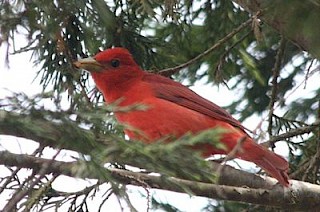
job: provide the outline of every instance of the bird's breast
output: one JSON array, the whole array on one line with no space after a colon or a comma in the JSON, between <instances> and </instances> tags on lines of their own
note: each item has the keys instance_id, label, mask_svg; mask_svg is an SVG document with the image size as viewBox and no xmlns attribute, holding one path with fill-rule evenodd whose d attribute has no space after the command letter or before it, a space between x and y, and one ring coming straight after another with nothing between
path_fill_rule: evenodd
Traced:
<instances>
[{"instance_id":1,"label":"bird's breast","mask_svg":"<svg viewBox=\"0 0 320 212\"><path fill-rule=\"evenodd\" d=\"M216 120L210 118L202 114L184 107L168 101L157 98L149 98L141 101L140 104L147 106L147 109L144 111L139 111L139 110L127 112L116 113L116 117L118 121L131 127L131 129L125 131L131 139L142 139L149 142L162 138L165 136L170 136L179 137L189 132L194 133L210 128L217 126L215 125L223 124Z\"/></svg>"}]
</instances>

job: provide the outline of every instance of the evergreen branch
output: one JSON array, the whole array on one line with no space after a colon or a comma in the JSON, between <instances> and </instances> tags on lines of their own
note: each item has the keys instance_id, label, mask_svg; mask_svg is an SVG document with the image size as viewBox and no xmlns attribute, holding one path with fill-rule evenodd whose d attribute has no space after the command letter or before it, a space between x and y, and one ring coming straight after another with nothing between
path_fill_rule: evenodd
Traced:
<instances>
[{"instance_id":1,"label":"evergreen branch","mask_svg":"<svg viewBox=\"0 0 320 212\"><path fill-rule=\"evenodd\" d=\"M275 186L271 189L257 189L222 185L191 181L172 177L168 177L158 176L118 169L112 168L104 170L111 172L111 175L118 181L123 184L141 186L141 182L148 185L151 188L163 189L176 192L185 193L187 188L193 195L217 199L244 202L289 209L319 209L320 190L320 186L304 182L292 180L292 186L289 188L284 188L281 186ZM9 166L16 166L20 168L31 168L34 170L42 170L47 174L53 173L66 175L72 177L76 177L84 179L89 178L106 181L100 178L102 176L92 172L80 172L76 169L84 169L76 162L66 162L54 161L37 157L19 154L15 154L5 151L0 151L0 163ZM43 165L47 164L50 163L50 167L47 169L42 169Z\"/></svg>"},{"instance_id":2,"label":"evergreen branch","mask_svg":"<svg viewBox=\"0 0 320 212\"><path fill-rule=\"evenodd\" d=\"M305 126L291 130L288 132L281 134L277 136L274 136L267 141L263 143L260 144L263 145L267 147L271 147L272 146L278 141L285 140L292 137L298 136L303 134L312 132L315 129L320 126L320 120L318 120L313 123L313 124L306 126Z\"/></svg>"},{"instance_id":3,"label":"evergreen branch","mask_svg":"<svg viewBox=\"0 0 320 212\"><path fill-rule=\"evenodd\" d=\"M305 77L303 81L296 85L291 89L289 93L288 94L287 92L283 98L285 100L289 98L291 96L296 93L301 86L305 84L307 79L308 79L312 76L320 71L320 66L316 66L312 71L308 70L308 77ZM288 122L296 123L300 125L305 125L305 123L297 120L287 119L289 118L280 117L274 114L273 115L275 118L284 120ZM264 116L257 126L255 130L252 131L256 131L259 127L261 127L262 122L266 121L268 118L269 113L267 116ZM278 102L274 107L274 109L278 108L282 105ZM269 139L272 140L274 139ZM302 134L304 134L303 132ZM292 135L291 137L293 137ZM278 139L277 141L279 141Z\"/></svg>"},{"instance_id":4,"label":"evergreen branch","mask_svg":"<svg viewBox=\"0 0 320 212\"><path fill-rule=\"evenodd\" d=\"M227 41L242 30L251 24L253 19L260 14L258 12L256 15L251 17L246 21L232 31L224 37L221 39L208 49L206 50L202 53L190 60L185 63L179 65L175 67L171 68L164 69L159 72L159 74L163 75L168 77L182 69L187 67L196 62L200 60L204 57L208 55L213 51L220 47Z\"/></svg>"},{"instance_id":5,"label":"evergreen branch","mask_svg":"<svg viewBox=\"0 0 320 212\"><path fill-rule=\"evenodd\" d=\"M277 120L284 122L290 123L291 124L295 126L297 125L302 126L307 126L307 124L306 123L302 121L289 118L285 117L287 116L285 114L284 117L281 117L275 114L271 115Z\"/></svg>"},{"instance_id":6,"label":"evergreen branch","mask_svg":"<svg viewBox=\"0 0 320 212\"><path fill-rule=\"evenodd\" d=\"M67 124L63 125L46 120L33 117L0 110L0 134L3 134L15 136L22 137L36 141L40 143L41 145L56 148L61 148L69 150L72 150L86 154L97 145L89 141L94 139L94 135L88 130L83 129L79 128L75 130L73 126ZM320 120L316 120L313 124L306 126L300 127L298 128L271 138L267 141L261 144L267 147L271 146L278 141L285 140L289 138L312 132L315 128L320 126ZM75 135L71 136L69 132L75 132L78 131L79 136ZM76 145L71 141L76 141L78 145Z\"/></svg>"}]
</instances>

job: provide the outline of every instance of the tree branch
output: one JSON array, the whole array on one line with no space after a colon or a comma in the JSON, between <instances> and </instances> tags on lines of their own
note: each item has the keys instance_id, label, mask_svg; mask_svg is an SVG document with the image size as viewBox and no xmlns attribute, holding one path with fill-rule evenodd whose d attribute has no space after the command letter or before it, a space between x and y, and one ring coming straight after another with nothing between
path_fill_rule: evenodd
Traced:
<instances>
[{"instance_id":1,"label":"tree branch","mask_svg":"<svg viewBox=\"0 0 320 212\"><path fill-rule=\"evenodd\" d=\"M283 61L284 54L286 45L286 41L282 35L280 42L279 48L276 56L276 60L274 66L272 70L273 74L272 80L272 84L271 95L269 104L268 109L269 107L268 122L268 132L269 136L273 136L272 130L273 124L273 119L272 119L274 111L274 104L275 104L277 100L278 86L278 77L280 76L280 72Z\"/></svg>"},{"instance_id":2,"label":"tree branch","mask_svg":"<svg viewBox=\"0 0 320 212\"><path fill-rule=\"evenodd\" d=\"M253 0L249 1L245 0L231 0L238 4L250 13L254 14L258 11L262 11L259 18L290 40L303 50L307 51L312 54L319 59L320 57L320 42L318 36L320 33L319 23L315 20L319 20L320 16L320 8L318 4L311 1L292 1L277 3L275 1L261 0ZM299 16L299 20L295 18Z\"/></svg>"},{"instance_id":3,"label":"tree branch","mask_svg":"<svg viewBox=\"0 0 320 212\"><path fill-rule=\"evenodd\" d=\"M272 146L278 141L285 140L292 137L298 136L303 134L312 132L315 129L320 126L320 120L317 120L312 124L308 126L304 126L296 129L291 130L288 132L281 134L277 136L274 136L267 141L260 144L268 147Z\"/></svg>"},{"instance_id":4,"label":"tree branch","mask_svg":"<svg viewBox=\"0 0 320 212\"><path fill-rule=\"evenodd\" d=\"M94 135L88 130L82 129L80 128L74 129L74 126L67 124L55 123L41 118L37 118L30 116L23 115L12 112L8 112L4 110L0 110L0 134L10 135L25 138L39 142L41 145L56 148L61 148L76 151L85 154L91 150L96 147L97 144L93 144L90 140L94 139ZM298 128L271 138L271 139L261 144L265 146L269 147L278 141L284 140L292 137L312 132L315 128L320 126L320 119L311 124L311 125ZM75 132L78 131L78 134L70 134L70 132ZM76 146L73 141L77 142Z\"/></svg>"},{"instance_id":5,"label":"tree branch","mask_svg":"<svg viewBox=\"0 0 320 212\"><path fill-rule=\"evenodd\" d=\"M239 187L214 184L185 180L172 177L168 177L158 176L118 169L112 168L104 170L110 172L112 177L121 183L139 186L147 184L151 188L163 189L183 193L190 191L193 195L211 198L225 200L237 201L277 207L300 209L313 209L320 208L320 204L318 200L320 199L320 186L298 181L292 180L292 184L291 188L284 188L281 186L274 186L273 189L259 189ZM10 166L15 166L21 168L30 168L38 171L42 170L48 174L52 173L66 175L72 177L98 179L106 182L106 180L93 172L83 171L83 164L76 162L66 162L54 161L37 157L19 154L15 154L5 151L0 151L0 164ZM41 168L44 165L50 163L50 168L45 170Z\"/></svg>"},{"instance_id":6,"label":"tree branch","mask_svg":"<svg viewBox=\"0 0 320 212\"><path fill-rule=\"evenodd\" d=\"M182 64L172 68L168 68L160 71L159 74L163 75L164 76L170 76L176 72L191 65L192 64L198 61L209 54L213 51L221 46L227 41L242 30L250 25L251 22L252 24L252 20L258 16L258 14L251 17L247 20L247 21L243 23L228 34L217 42L212 46L208 49L203 52L185 63Z\"/></svg>"},{"instance_id":7,"label":"tree branch","mask_svg":"<svg viewBox=\"0 0 320 212\"><path fill-rule=\"evenodd\" d=\"M94 137L93 133L88 130L85 130L78 127L75 130L75 126L69 123L56 123L52 121L47 120L42 117L36 117L29 115L18 114L14 112L8 112L4 110L0 110L0 134L10 135L18 137L22 137L28 139L39 142L41 145L55 148L59 148L77 151L77 152L86 153L94 148L94 145L89 141L95 138ZM74 145L73 141L77 142L77 145ZM74 131L74 134L69 133Z\"/></svg>"},{"instance_id":8,"label":"tree branch","mask_svg":"<svg viewBox=\"0 0 320 212\"><path fill-rule=\"evenodd\" d=\"M277 183L273 178L265 177L264 179L259 176L241 171L225 165L221 171L218 183L223 185L212 184L203 182L197 182L181 179L171 177L167 178L140 173L134 173L122 170L115 169L105 170L111 172L111 176L123 184L130 184L142 186L142 182L153 188L159 188L179 192L191 191L194 195L226 200L241 201L249 203L260 204L278 207L292 207L297 208L314 207L318 207L318 198L320 198L320 188L316 185L311 184L298 181L292 181L292 188L287 189L275 184ZM0 111L0 134L19 136L37 141L42 145L73 150L86 154L90 150L97 147L89 141L95 139L93 134L88 130L79 128L77 129L69 123L64 123L54 122L42 118L18 114L12 112ZM45 159L39 158L33 156L21 155L17 155L7 152L0 152L0 164L22 168L30 168L36 171L40 171L44 164L49 162ZM66 162L52 161L50 168L46 170L46 174L53 173L58 174L62 174L73 177L100 179L102 177L92 172L81 172L78 170L88 170L83 168L83 164L75 162ZM300 128L273 138L279 140L312 131L316 127L320 125L318 120L313 125ZM221 165L217 163L213 163L213 168L216 172ZM74 145L74 142L86 143L84 148L79 145ZM71 137L70 132L76 132ZM248 188L241 188L245 185Z\"/></svg>"}]
</instances>

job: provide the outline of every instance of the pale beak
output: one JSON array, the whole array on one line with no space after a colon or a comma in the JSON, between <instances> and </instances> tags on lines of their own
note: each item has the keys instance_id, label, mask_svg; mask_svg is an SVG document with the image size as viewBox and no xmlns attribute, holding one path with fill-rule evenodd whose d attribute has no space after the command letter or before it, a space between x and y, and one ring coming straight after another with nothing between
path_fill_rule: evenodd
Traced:
<instances>
[{"instance_id":1,"label":"pale beak","mask_svg":"<svg viewBox=\"0 0 320 212\"><path fill-rule=\"evenodd\" d=\"M77 68L85 69L86 70L90 72L100 72L104 70L105 68L101 63L97 62L94 58L90 57L88 58L80 59L77 61L73 63Z\"/></svg>"}]
</instances>

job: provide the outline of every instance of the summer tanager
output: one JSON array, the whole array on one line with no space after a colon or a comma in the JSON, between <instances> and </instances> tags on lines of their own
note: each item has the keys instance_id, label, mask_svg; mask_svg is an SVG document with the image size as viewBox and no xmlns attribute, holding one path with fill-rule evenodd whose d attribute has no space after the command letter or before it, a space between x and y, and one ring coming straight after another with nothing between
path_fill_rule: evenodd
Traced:
<instances>
[{"instance_id":1,"label":"summer tanager","mask_svg":"<svg viewBox=\"0 0 320 212\"><path fill-rule=\"evenodd\" d=\"M181 137L187 133L191 133L195 134L205 130L217 127L226 129L226 133L222 133L220 141L224 144L225 149L218 149L210 144L202 144L195 148L201 150L204 158L214 154L227 154L242 140L240 147L235 156L244 160L253 162L262 168L268 173L275 178L284 186L289 186L289 178L287 174L288 164L285 159L262 146L257 144L246 132L244 127L226 111L215 104L203 98L183 85L168 78L156 74L145 72L137 65L129 51L123 48L112 48L99 53L92 58L81 59L74 63L76 67L88 70L91 74L98 88L103 94L105 101L109 103L119 100L119 106L126 106L134 104L142 104L148 106L146 111L137 110L126 112L116 112L115 116L120 123L127 124L141 132L143 135L136 133L136 131L124 130L130 139L141 140L146 143L150 143L166 136Z\"/></svg>"}]
</instances>

